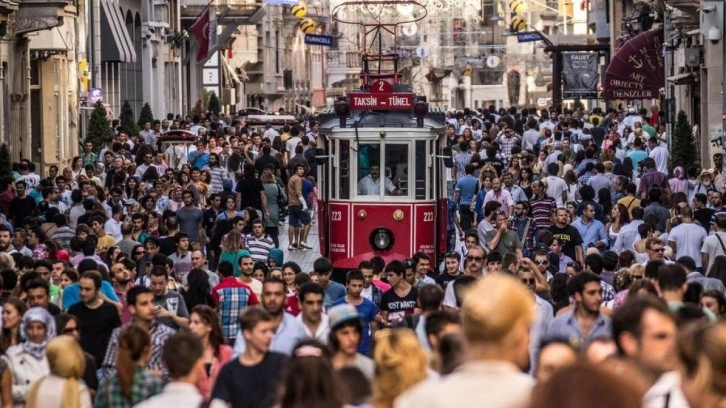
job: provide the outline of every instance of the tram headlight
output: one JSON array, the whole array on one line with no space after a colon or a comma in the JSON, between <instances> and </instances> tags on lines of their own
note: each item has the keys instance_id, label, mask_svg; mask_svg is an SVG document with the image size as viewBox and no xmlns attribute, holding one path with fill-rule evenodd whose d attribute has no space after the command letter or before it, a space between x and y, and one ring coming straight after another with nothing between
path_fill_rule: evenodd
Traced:
<instances>
[{"instance_id":1,"label":"tram headlight","mask_svg":"<svg viewBox=\"0 0 726 408\"><path fill-rule=\"evenodd\" d=\"M383 228L378 228L371 232L369 241L371 246L374 250L381 251L386 251L392 248L394 243L394 238L393 233L389 229Z\"/></svg>"}]
</instances>

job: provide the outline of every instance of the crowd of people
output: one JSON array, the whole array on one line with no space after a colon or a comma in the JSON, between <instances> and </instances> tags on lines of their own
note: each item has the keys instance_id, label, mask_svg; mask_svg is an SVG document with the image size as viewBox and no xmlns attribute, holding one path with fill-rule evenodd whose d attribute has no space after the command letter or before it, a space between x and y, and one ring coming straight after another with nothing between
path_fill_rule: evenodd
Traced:
<instances>
[{"instance_id":1,"label":"crowd of people","mask_svg":"<svg viewBox=\"0 0 726 408\"><path fill-rule=\"evenodd\" d=\"M713 169L672 167L657 109L635 111L500 109L449 111L445 130L454 166L445 173L449 196L449 246L440 263L421 252L404 261L364 260L340 282L333 281L333 263L319 256L309 271L283 257L279 236L287 233L290 251L309 251L317 198L315 150L320 124L307 120L281 128L253 129L240 116L174 117L147 124L137 136L113 123L115 137L103 147L86 141L83 153L61 170L53 166L42 179L27 159L13 165L13 177L0 181L0 298L2 306L0 341L0 403L4 407L379 407L573 407L587 406L714 407L726 397L726 326L720 321L726 313L726 209L722 202L721 154L713 156ZM199 135L189 153L160 148L165 131L182 128Z\"/></svg>"}]
</instances>

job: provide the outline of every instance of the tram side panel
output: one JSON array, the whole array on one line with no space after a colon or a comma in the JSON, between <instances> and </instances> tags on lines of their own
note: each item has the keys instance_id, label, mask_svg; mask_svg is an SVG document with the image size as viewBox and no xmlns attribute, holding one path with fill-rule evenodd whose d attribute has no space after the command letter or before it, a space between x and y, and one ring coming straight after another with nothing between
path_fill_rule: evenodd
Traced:
<instances>
[{"instance_id":1,"label":"tram side panel","mask_svg":"<svg viewBox=\"0 0 726 408\"><path fill-rule=\"evenodd\" d=\"M437 207L437 202L409 203L360 203L330 200L327 204L327 221L329 226L327 234L321 234L321 248L328 248L327 257L334 263L366 254L383 256L388 259L408 259L414 252L423 252L435 259L440 245L437 225L441 214ZM390 231L393 242L391 248L385 251L376 250L371 243L371 236L380 229Z\"/></svg>"}]
</instances>

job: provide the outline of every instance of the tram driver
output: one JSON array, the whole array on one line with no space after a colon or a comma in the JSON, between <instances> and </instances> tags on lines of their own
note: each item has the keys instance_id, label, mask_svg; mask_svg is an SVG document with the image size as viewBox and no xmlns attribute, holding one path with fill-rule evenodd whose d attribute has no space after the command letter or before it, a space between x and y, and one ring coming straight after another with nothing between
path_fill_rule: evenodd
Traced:
<instances>
[{"instance_id":1,"label":"tram driver","mask_svg":"<svg viewBox=\"0 0 726 408\"><path fill-rule=\"evenodd\" d=\"M358 195L379 195L380 191L380 165L376 163L372 163L369 168L370 174L359 180L358 185ZM386 177L384 183L385 183L384 187L386 195L399 195L403 192L394 184L390 178Z\"/></svg>"}]
</instances>

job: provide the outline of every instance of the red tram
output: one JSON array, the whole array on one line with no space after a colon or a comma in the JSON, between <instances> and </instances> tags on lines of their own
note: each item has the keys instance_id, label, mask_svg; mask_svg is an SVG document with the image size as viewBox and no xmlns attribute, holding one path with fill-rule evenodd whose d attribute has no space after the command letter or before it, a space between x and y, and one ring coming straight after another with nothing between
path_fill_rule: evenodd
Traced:
<instances>
[{"instance_id":1,"label":"red tram","mask_svg":"<svg viewBox=\"0 0 726 408\"><path fill-rule=\"evenodd\" d=\"M443 132L446 123L443 112L430 110L425 98L415 96L410 86L399 83L398 56L395 52L382 54L363 53L363 71L361 75L361 88L338 100L333 110L319 114L320 132L318 148L326 153L319 156L319 194L320 246L322 254L332 260L335 270L355 269L360 261L380 254L386 261L409 258L414 252L424 252L434 260L446 251L447 225L447 202L443 154L446 142ZM385 34L392 36L394 45L401 25L412 23L399 18L389 23L378 20L369 23L344 21L338 18L338 9L349 4L343 3L332 11L338 21L361 25L366 38L380 39ZM403 0L405 4L422 8L413 21L418 21L426 15L424 7L414 1ZM386 7L391 3L370 0L363 3ZM361 1L353 1L350 5L357 6Z\"/></svg>"}]
</instances>

